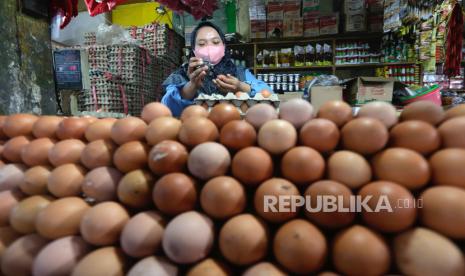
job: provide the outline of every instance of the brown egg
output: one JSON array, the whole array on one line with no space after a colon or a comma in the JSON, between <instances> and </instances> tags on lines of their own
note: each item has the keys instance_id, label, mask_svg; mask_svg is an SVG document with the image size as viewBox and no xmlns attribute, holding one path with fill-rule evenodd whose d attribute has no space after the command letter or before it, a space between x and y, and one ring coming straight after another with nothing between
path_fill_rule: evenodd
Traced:
<instances>
[{"instance_id":1,"label":"brown egg","mask_svg":"<svg viewBox=\"0 0 465 276\"><path fill-rule=\"evenodd\" d=\"M69 275L77 264L85 255L91 251L91 247L79 236L68 236L51 242L41 250L34 260L33 267L33 275Z\"/></svg>"},{"instance_id":2,"label":"brown egg","mask_svg":"<svg viewBox=\"0 0 465 276\"><path fill-rule=\"evenodd\" d=\"M415 223L417 214L416 203L414 196L404 187L395 183L384 181L379 181L368 184L359 191L358 195L361 196L362 201L368 198L367 205L373 212L362 208L362 216L365 223L374 229L387 233L395 233L403 231L409 228Z\"/></svg>"},{"instance_id":3,"label":"brown egg","mask_svg":"<svg viewBox=\"0 0 465 276\"><path fill-rule=\"evenodd\" d=\"M154 180L153 176L149 172L142 170L136 170L128 173L121 179L118 185L117 189L117 193L119 201L126 206L133 208L142 208L147 206L152 202L151 198L152 188L154 184Z\"/></svg>"},{"instance_id":4,"label":"brown egg","mask_svg":"<svg viewBox=\"0 0 465 276\"><path fill-rule=\"evenodd\" d=\"M272 177L274 168L272 159L268 153L262 149L257 147L248 147L238 152L234 157L232 161L232 175L236 178L242 183L246 185L254 187L258 185L262 182Z\"/></svg>"},{"instance_id":5,"label":"brown egg","mask_svg":"<svg viewBox=\"0 0 465 276\"><path fill-rule=\"evenodd\" d=\"M54 166L57 167L65 164L72 163L78 164L80 161L81 155L83 151L86 146L82 141L75 139L67 139L56 143L54 147L50 149L48 155L50 163Z\"/></svg>"},{"instance_id":6,"label":"brown egg","mask_svg":"<svg viewBox=\"0 0 465 276\"><path fill-rule=\"evenodd\" d=\"M156 145L161 142L167 140L177 140L182 125L181 121L175 118L169 117L161 117L152 121L148 127L145 136L146 140L149 145Z\"/></svg>"},{"instance_id":7,"label":"brown egg","mask_svg":"<svg viewBox=\"0 0 465 276\"><path fill-rule=\"evenodd\" d=\"M56 200L48 205L40 211L37 215L35 223L37 231L41 236L51 239L56 239L71 235L77 235L79 232L79 226L85 213L90 207L83 199L76 197L69 197ZM111 216L110 212L107 216Z\"/></svg>"},{"instance_id":8,"label":"brown egg","mask_svg":"<svg viewBox=\"0 0 465 276\"><path fill-rule=\"evenodd\" d=\"M187 150L183 145L178 142L170 140L165 141L161 142L152 148L149 154L148 160L148 164L151 171L157 175L162 175L175 172L182 172L186 170L187 164L188 154Z\"/></svg>"},{"instance_id":9,"label":"brown egg","mask_svg":"<svg viewBox=\"0 0 465 276\"><path fill-rule=\"evenodd\" d=\"M296 129L300 129L302 126L313 118L314 109L312 105L307 101L299 98L295 98L283 103L280 105L279 118L286 121L290 122Z\"/></svg>"},{"instance_id":10,"label":"brown egg","mask_svg":"<svg viewBox=\"0 0 465 276\"><path fill-rule=\"evenodd\" d=\"M134 170L146 168L147 164L148 152L149 150L146 144L139 141L133 141L122 145L115 151L113 158L113 162L116 167L119 170L125 173L127 173Z\"/></svg>"},{"instance_id":11,"label":"brown egg","mask_svg":"<svg viewBox=\"0 0 465 276\"><path fill-rule=\"evenodd\" d=\"M145 137L145 133L147 129L147 124L143 120L136 117L126 117L115 122L111 130L111 137L114 142L120 145L133 141L143 141Z\"/></svg>"},{"instance_id":12,"label":"brown egg","mask_svg":"<svg viewBox=\"0 0 465 276\"><path fill-rule=\"evenodd\" d=\"M73 196L79 196L82 191L82 186L86 173L86 169L78 165L74 164L65 164L54 169L49 176L47 188L51 194L59 198Z\"/></svg>"},{"instance_id":13,"label":"brown egg","mask_svg":"<svg viewBox=\"0 0 465 276\"><path fill-rule=\"evenodd\" d=\"M397 112L395 108L392 104L386 102L376 101L363 105L360 109L357 115L359 118L363 117L367 117L377 119L385 125L388 129L395 125L398 121L398 117Z\"/></svg>"},{"instance_id":14,"label":"brown egg","mask_svg":"<svg viewBox=\"0 0 465 276\"><path fill-rule=\"evenodd\" d=\"M162 212L169 215L177 215L184 212L193 210L197 202L197 193L195 180L189 176L181 173L172 173L164 176L155 183L152 196L154 202L157 208Z\"/></svg>"},{"instance_id":15,"label":"brown egg","mask_svg":"<svg viewBox=\"0 0 465 276\"><path fill-rule=\"evenodd\" d=\"M429 101L417 101L406 106L401 114L400 120L402 121L417 120L424 121L433 125L437 125L442 122L445 118L445 113L442 107L435 104Z\"/></svg>"},{"instance_id":16,"label":"brown egg","mask_svg":"<svg viewBox=\"0 0 465 276\"><path fill-rule=\"evenodd\" d=\"M316 275L318 276L340 276L342 275L333 272L327 271L323 272L320 273Z\"/></svg>"},{"instance_id":17,"label":"brown egg","mask_svg":"<svg viewBox=\"0 0 465 276\"><path fill-rule=\"evenodd\" d=\"M27 169L24 165L20 164L8 164L0 168L0 193L1 191L10 190L16 188L18 188L20 184L24 181L24 174Z\"/></svg>"},{"instance_id":18,"label":"brown egg","mask_svg":"<svg viewBox=\"0 0 465 276\"><path fill-rule=\"evenodd\" d=\"M245 120L253 126L258 130L267 122L269 121L278 119L278 114L275 108L268 104L263 104L257 104L248 109L245 118Z\"/></svg>"},{"instance_id":19,"label":"brown egg","mask_svg":"<svg viewBox=\"0 0 465 276\"><path fill-rule=\"evenodd\" d=\"M465 275L465 263L463 254L458 246L445 237L435 232L425 228L416 228L410 231L405 232L395 237L393 244L393 248L396 260L396 265L404 275L452 275L456 276Z\"/></svg>"},{"instance_id":20,"label":"brown egg","mask_svg":"<svg viewBox=\"0 0 465 276\"><path fill-rule=\"evenodd\" d=\"M167 276L174 276L178 275L178 267L171 263L167 258L158 256L151 256L143 259L136 263L129 271L127 275L128 276L154 275Z\"/></svg>"},{"instance_id":21,"label":"brown egg","mask_svg":"<svg viewBox=\"0 0 465 276\"><path fill-rule=\"evenodd\" d=\"M31 138L30 138L23 136L16 136L5 143L3 148L2 157L12 163L19 163L23 162L21 156L22 150L31 142Z\"/></svg>"},{"instance_id":22,"label":"brown egg","mask_svg":"<svg viewBox=\"0 0 465 276\"><path fill-rule=\"evenodd\" d=\"M430 159L429 162L431 169L433 181L435 185L451 186L455 186L465 188L465 149L445 149L435 153Z\"/></svg>"},{"instance_id":23,"label":"brown egg","mask_svg":"<svg viewBox=\"0 0 465 276\"><path fill-rule=\"evenodd\" d=\"M258 143L262 148L266 150L272 154L278 155L282 154L290 149L296 145L297 141L297 132L293 125L286 121L282 120L271 120L264 124L260 129L258 133Z\"/></svg>"},{"instance_id":24,"label":"brown egg","mask_svg":"<svg viewBox=\"0 0 465 276\"><path fill-rule=\"evenodd\" d=\"M148 124L149 124L154 120L160 117L169 117L173 116L171 111L168 107L161 103L157 102L153 102L148 104L143 108L141 115L141 118Z\"/></svg>"},{"instance_id":25,"label":"brown egg","mask_svg":"<svg viewBox=\"0 0 465 276\"><path fill-rule=\"evenodd\" d=\"M350 210L350 201L353 194L349 188L339 182L328 180L322 180L312 184L305 190L304 196L310 200L309 205L306 207L305 214L308 219L320 226L333 229L350 225L355 218L355 212L337 210L333 212L322 212L324 196L336 197L339 201L342 196L342 203L337 203L342 207Z\"/></svg>"},{"instance_id":26,"label":"brown egg","mask_svg":"<svg viewBox=\"0 0 465 276\"><path fill-rule=\"evenodd\" d=\"M220 133L220 142L225 146L230 149L235 150L240 150L244 148L254 146L257 140L257 134L253 126L245 121L241 120L235 120L230 122L223 126Z\"/></svg>"},{"instance_id":27,"label":"brown egg","mask_svg":"<svg viewBox=\"0 0 465 276\"><path fill-rule=\"evenodd\" d=\"M152 255L160 249L164 230L166 223L163 217L158 212L152 211L147 211L138 214L130 219L123 229L120 240L122 249L128 255L135 258L140 258Z\"/></svg>"},{"instance_id":28,"label":"brown egg","mask_svg":"<svg viewBox=\"0 0 465 276\"><path fill-rule=\"evenodd\" d=\"M48 240L36 234L31 234L22 237L13 242L5 251L3 254L1 262L1 270L3 275L7 276L28 275L32 275L33 262L38 253L48 244Z\"/></svg>"},{"instance_id":29,"label":"brown egg","mask_svg":"<svg viewBox=\"0 0 465 276\"><path fill-rule=\"evenodd\" d=\"M91 124L97 121L98 120L100 120L94 116L86 115L85 115L80 118L85 119L90 123L88 124Z\"/></svg>"},{"instance_id":30,"label":"brown egg","mask_svg":"<svg viewBox=\"0 0 465 276\"><path fill-rule=\"evenodd\" d=\"M38 215L40 211L47 207L53 200L53 198L48 196L32 196L27 198L26 198L14 206L10 213L10 224L15 231L24 234L28 234L36 232L36 227L35 223Z\"/></svg>"},{"instance_id":31,"label":"brown egg","mask_svg":"<svg viewBox=\"0 0 465 276\"><path fill-rule=\"evenodd\" d=\"M373 161L373 170L377 178L381 180L391 181L399 184L409 189L414 190L422 187L429 182L431 175L430 169L427 161L423 156L416 152L408 149L398 148L390 148L376 155Z\"/></svg>"},{"instance_id":32,"label":"brown egg","mask_svg":"<svg viewBox=\"0 0 465 276\"><path fill-rule=\"evenodd\" d=\"M362 118L355 119L349 122L343 127L341 132L343 145L345 149L353 151L365 155L373 154L383 149L387 144L389 136L386 126L376 119L364 117Z\"/></svg>"},{"instance_id":33,"label":"brown egg","mask_svg":"<svg viewBox=\"0 0 465 276\"><path fill-rule=\"evenodd\" d=\"M182 125L178 137L180 141L185 145L189 147L194 147L202 143L211 141L215 141L219 138L219 133L217 128L215 124L210 120L206 118L200 117L194 117L186 120Z\"/></svg>"},{"instance_id":34,"label":"brown egg","mask_svg":"<svg viewBox=\"0 0 465 276\"><path fill-rule=\"evenodd\" d=\"M424 155L428 155L433 152L440 148L441 140L438 131L432 125L423 121L409 120L411 121L406 121L394 126L390 132L390 142L391 146L396 147L407 148L418 152Z\"/></svg>"},{"instance_id":35,"label":"brown egg","mask_svg":"<svg viewBox=\"0 0 465 276\"><path fill-rule=\"evenodd\" d=\"M307 274L318 271L321 268L325 261L328 250L326 240L324 236L317 227L306 221L301 219L297 219L289 222L280 227L274 238L273 249L274 254L279 263L291 272L301 274Z\"/></svg>"},{"instance_id":36,"label":"brown egg","mask_svg":"<svg viewBox=\"0 0 465 276\"><path fill-rule=\"evenodd\" d=\"M200 196L200 201L202 208L210 217L218 219L225 219L242 213L246 206L246 195L244 187L236 180L234 178L226 176L221 176L212 179L203 186Z\"/></svg>"},{"instance_id":37,"label":"brown egg","mask_svg":"<svg viewBox=\"0 0 465 276\"><path fill-rule=\"evenodd\" d=\"M370 164L366 161L364 157L354 152L348 151L338 151L332 155L328 160L328 175L329 179L339 182L345 185L351 189L357 189L370 182L372 178L372 174Z\"/></svg>"},{"instance_id":38,"label":"brown egg","mask_svg":"<svg viewBox=\"0 0 465 276\"><path fill-rule=\"evenodd\" d=\"M179 264L189 264L197 262L208 256L212 248L214 240L214 226L212 221L206 216L200 213L194 211L190 211L179 215L170 221L165 229L162 242L163 249L166 255L173 261Z\"/></svg>"},{"instance_id":39,"label":"brown egg","mask_svg":"<svg viewBox=\"0 0 465 276\"><path fill-rule=\"evenodd\" d=\"M465 106L464 104L460 104L446 111L445 116L445 120L448 120L452 118L458 117L465 116Z\"/></svg>"},{"instance_id":40,"label":"brown egg","mask_svg":"<svg viewBox=\"0 0 465 276\"><path fill-rule=\"evenodd\" d=\"M332 121L325 119L315 119L308 122L304 125L300 131L299 138L301 144L305 146L310 147L320 152L329 152L335 149L339 142L340 134L338 127Z\"/></svg>"},{"instance_id":41,"label":"brown egg","mask_svg":"<svg viewBox=\"0 0 465 276\"><path fill-rule=\"evenodd\" d=\"M332 253L332 260L334 265L338 271L345 275L353 276L366 275L383 275L387 273L389 269L391 260L389 248L383 239L378 235L367 228L358 225L354 225L338 234L334 241Z\"/></svg>"},{"instance_id":42,"label":"brown egg","mask_svg":"<svg viewBox=\"0 0 465 276\"><path fill-rule=\"evenodd\" d=\"M180 117L181 121L183 122L190 118L195 117L208 117L209 114L207 110L204 108L198 105L192 105L184 109Z\"/></svg>"},{"instance_id":43,"label":"brown egg","mask_svg":"<svg viewBox=\"0 0 465 276\"><path fill-rule=\"evenodd\" d=\"M102 246L115 244L119 239L123 228L129 220L129 214L123 206L115 202L104 202L96 205L86 211L81 219L80 230L82 237L89 243L93 245Z\"/></svg>"},{"instance_id":44,"label":"brown egg","mask_svg":"<svg viewBox=\"0 0 465 276\"><path fill-rule=\"evenodd\" d=\"M12 228L8 226L4 227L0 227L0 261L7 247L11 245L14 241L21 237L21 235Z\"/></svg>"},{"instance_id":45,"label":"brown egg","mask_svg":"<svg viewBox=\"0 0 465 276\"><path fill-rule=\"evenodd\" d=\"M45 138L56 139L56 132L58 128L58 126L63 119L62 117L54 116L42 116L38 118L38 119L34 124L32 130L32 134L37 138Z\"/></svg>"},{"instance_id":46,"label":"brown egg","mask_svg":"<svg viewBox=\"0 0 465 276\"><path fill-rule=\"evenodd\" d=\"M465 211L465 192L462 188L442 186L440 187L433 187L424 191L420 197L421 198L422 208L420 209L421 219L422 223L427 227L451 238L456 239L461 239L465 238L465 221L463 214Z\"/></svg>"},{"instance_id":47,"label":"brown egg","mask_svg":"<svg viewBox=\"0 0 465 276\"><path fill-rule=\"evenodd\" d=\"M98 140L110 140L111 138L111 130L117 119L111 118L108 118L104 119L98 120L90 124L87 128L85 134L85 138L90 142Z\"/></svg>"},{"instance_id":48,"label":"brown egg","mask_svg":"<svg viewBox=\"0 0 465 276\"><path fill-rule=\"evenodd\" d=\"M318 180L322 178L324 174L325 170L325 161L321 155L315 150L311 148L307 147L295 147L287 152L282 158L281 167L281 171L283 176L294 183L298 184L302 186Z\"/></svg>"},{"instance_id":49,"label":"brown egg","mask_svg":"<svg viewBox=\"0 0 465 276\"><path fill-rule=\"evenodd\" d=\"M113 163L113 155L117 147L112 141L108 140L98 140L88 143L82 152L81 157L81 162L85 167L89 169L93 169L104 166L111 166Z\"/></svg>"},{"instance_id":50,"label":"brown egg","mask_svg":"<svg viewBox=\"0 0 465 276\"><path fill-rule=\"evenodd\" d=\"M279 268L274 265L274 264L267 262L262 262L248 268L244 273L243 276L286 276L289 274L287 274Z\"/></svg>"},{"instance_id":51,"label":"brown egg","mask_svg":"<svg viewBox=\"0 0 465 276\"><path fill-rule=\"evenodd\" d=\"M465 117L461 116L463 117L458 117L450 119L446 121L438 128L442 140L443 148L465 148Z\"/></svg>"},{"instance_id":52,"label":"brown egg","mask_svg":"<svg viewBox=\"0 0 465 276\"><path fill-rule=\"evenodd\" d=\"M336 124L338 127L342 127L345 124L352 119L353 115L352 109L350 105L342 101L329 101L322 105L319 109L317 117L320 118L329 120Z\"/></svg>"},{"instance_id":53,"label":"brown egg","mask_svg":"<svg viewBox=\"0 0 465 276\"><path fill-rule=\"evenodd\" d=\"M118 184L123 176L124 175L113 167L100 167L95 169L94 169L87 174L82 185L82 190L86 196L96 201L97 202L101 202L115 200L117 195L117 188Z\"/></svg>"},{"instance_id":54,"label":"brown egg","mask_svg":"<svg viewBox=\"0 0 465 276\"><path fill-rule=\"evenodd\" d=\"M19 188L26 194L31 195L42 195L47 194L48 191L47 186L48 182L48 178L51 173L51 167L45 166L36 166L27 170L24 175L24 180L19 184Z\"/></svg>"},{"instance_id":55,"label":"brown egg","mask_svg":"<svg viewBox=\"0 0 465 276\"><path fill-rule=\"evenodd\" d=\"M202 180L208 180L214 177L224 175L226 174L228 170L231 163L231 158L229 153L227 149L222 145L218 143L211 142L207 142L199 145L194 148L190 153L188 159L188 169L192 175Z\"/></svg>"},{"instance_id":56,"label":"brown egg","mask_svg":"<svg viewBox=\"0 0 465 276\"><path fill-rule=\"evenodd\" d=\"M3 126L3 131L8 137L13 138L19 136L31 136L33 128L34 123L38 120L37 116L30 114L14 114L7 117L5 122Z\"/></svg>"},{"instance_id":57,"label":"brown egg","mask_svg":"<svg viewBox=\"0 0 465 276\"><path fill-rule=\"evenodd\" d=\"M215 105L210 112L210 113L208 117L217 127L217 128L221 130L221 128L229 122L232 121L241 119L241 116L239 110L233 105L231 104L222 103Z\"/></svg>"},{"instance_id":58,"label":"brown egg","mask_svg":"<svg viewBox=\"0 0 465 276\"><path fill-rule=\"evenodd\" d=\"M127 264L127 261L121 249L114 247L103 247L105 248L100 248L88 254L83 258L79 262L73 269L72 276L98 276L105 275L120 276L124 276Z\"/></svg>"},{"instance_id":59,"label":"brown egg","mask_svg":"<svg viewBox=\"0 0 465 276\"><path fill-rule=\"evenodd\" d=\"M25 196L19 189L15 189L11 190L8 190L0 192L0 226L8 226L9 224L10 215L11 211Z\"/></svg>"},{"instance_id":60,"label":"brown egg","mask_svg":"<svg viewBox=\"0 0 465 276\"><path fill-rule=\"evenodd\" d=\"M263 259L266 255L268 251L269 236L267 226L259 219L249 214L242 214L232 218L225 223L221 229L219 239L219 246L222 254L230 263L237 265L249 265L257 262Z\"/></svg>"},{"instance_id":61,"label":"brown egg","mask_svg":"<svg viewBox=\"0 0 465 276\"><path fill-rule=\"evenodd\" d=\"M70 117L70 118L63 119L58 126L56 133L57 137L61 140L72 139L77 139L81 140L85 139L85 133L87 128L90 124L89 120L85 118L74 117Z\"/></svg>"},{"instance_id":62,"label":"brown egg","mask_svg":"<svg viewBox=\"0 0 465 276\"><path fill-rule=\"evenodd\" d=\"M30 142L30 143L24 146L21 152L21 158L24 163L29 166L49 165L48 153L50 149L54 146L54 141L48 138L40 138Z\"/></svg>"},{"instance_id":63,"label":"brown egg","mask_svg":"<svg viewBox=\"0 0 465 276\"><path fill-rule=\"evenodd\" d=\"M231 274L225 264L219 261L214 259L209 258L203 261L202 261L194 266L187 272L186 276L227 276L231 275Z\"/></svg>"},{"instance_id":64,"label":"brown egg","mask_svg":"<svg viewBox=\"0 0 465 276\"><path fill-rule=\"evenodd\" d=\"M254 196L254 205L256 213L266 220L273 223L282 223L296 217L301 207L294 208L290 205L281 206L280 202L280 198L288 198L288 202L293 202L293 198L299 197L300 193L296 186L287 180L280 178L272 178L262 183L257 189Z\"/></svg>"},{"instance_id":65,"label":"brown egg","mask_svg":"<svg viewBox=\"0 0 465 276\"><path fill-rule=\"evenodd\" d=\"M4 126L8 117L9 116L0 115L0 139L8 139L8 137L5 133L4 130Z\"/></svg>"}]
</instances>

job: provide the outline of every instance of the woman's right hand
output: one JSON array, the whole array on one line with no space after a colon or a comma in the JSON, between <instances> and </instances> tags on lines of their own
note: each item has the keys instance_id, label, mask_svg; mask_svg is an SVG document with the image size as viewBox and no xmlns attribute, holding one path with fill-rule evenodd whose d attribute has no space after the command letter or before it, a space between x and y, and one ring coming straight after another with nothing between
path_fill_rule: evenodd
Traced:
<instances>
[{"instance_id":1,"label":"woman's right hand","mask_svg":"<svg viewBox=\"0 0 465 276\"><path fill-rule=\"evenodd\" d=\"M204 64L202 58L192 57L189 61L188 74L190 82L193 84L196 89L198 89L201 87L208 70L208 66L203 66L199 68L196 68L199 66L203 64Z\"/></svg>"}]
</instances>

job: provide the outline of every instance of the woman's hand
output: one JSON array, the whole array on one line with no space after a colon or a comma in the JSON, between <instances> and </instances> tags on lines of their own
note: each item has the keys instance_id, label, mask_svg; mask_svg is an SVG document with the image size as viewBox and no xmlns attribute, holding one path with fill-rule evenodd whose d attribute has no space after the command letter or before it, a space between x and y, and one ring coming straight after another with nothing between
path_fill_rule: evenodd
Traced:
<instances>
[{"instance_id":1,"label":"woman's hand","mask_svg":"<svg viewBox=\"0 0 465 276\"><path fill-rule=\"evenodd\" d=\"M194 57L192 57L189 62L188 73L189 78L191 83L193 84L196 89L196 90L200 88L201 87L207 73L208 67L209 66L203 66L199 68L197 68L203 64L204 64L202 59Z\"/></svg>"},{"instance_id":2,"label":"woman's hand","mask_svg":"<svg viewBox=\"0 0 465 276\"><path fill-rule=\"evenodd\" d=\"M230 92L236 93L237 92L249 92L251 91L251 87L247 84L228 74L227 76L223 75L219 75L213 82L217 85L220 90L225 93Z\"/></svg>"}]
</instances>

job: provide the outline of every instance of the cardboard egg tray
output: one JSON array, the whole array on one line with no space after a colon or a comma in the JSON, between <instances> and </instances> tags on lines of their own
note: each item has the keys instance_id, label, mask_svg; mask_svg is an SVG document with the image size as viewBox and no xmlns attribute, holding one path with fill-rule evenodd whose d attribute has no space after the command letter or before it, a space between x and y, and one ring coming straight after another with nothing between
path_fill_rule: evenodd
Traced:
<instances>
[{"instance_id":1,"label":"cardboard egg tray","mask_svg":"<svg viewBox=\"0 0 465 276\"><path fill-rule=\"evenodd\" d=\"M261 94L257 93L253 98L249 97L248 94L244 94L238 97L232 93L228 93L226 96L220 95L209 95L201 94L194 100L195 104L202 106L209 111L218 104L222 103L226 103L234 105L238 109L242 116L244 116L249 108L257 104L262 104L260 103L269 104L279 110L280 100L276 94L271 95L269 98L264 98Z\"/></svg>"}]
</instances>

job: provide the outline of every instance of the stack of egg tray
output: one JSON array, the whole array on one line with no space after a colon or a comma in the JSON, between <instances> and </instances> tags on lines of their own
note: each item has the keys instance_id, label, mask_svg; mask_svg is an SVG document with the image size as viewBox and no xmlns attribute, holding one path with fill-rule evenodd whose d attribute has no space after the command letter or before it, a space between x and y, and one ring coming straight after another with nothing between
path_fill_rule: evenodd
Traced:
<instances>
[{"instance_id":1,"label":"stack of egg tray","mask_svg":"<svg viewBox=\"0 0 465 276\"><path fill-rule=\"evenodd\" d=\"M96 37L96 33L94 32L87 32L85 33L84 34L84 45L89 46L91 46L97 44Z\"/></svg>"},{"instance_id":2,"label":"stack of egg tray","mask_svg":"<svg viewBox=\"0 0 465 276\"><path fill-rule=\"evenodd\" d=\"M184 38L179 35L174 31L170 29L167 25L149 24L144 26L138 27L132 27L128 29L132 37L138 41L145 48L149 50L152 55L158 58L164 58L170 60L179 66L181 62L181 58L183 54L182 50L185 44L184 42Z\"/></svg>"}]
</instances>

